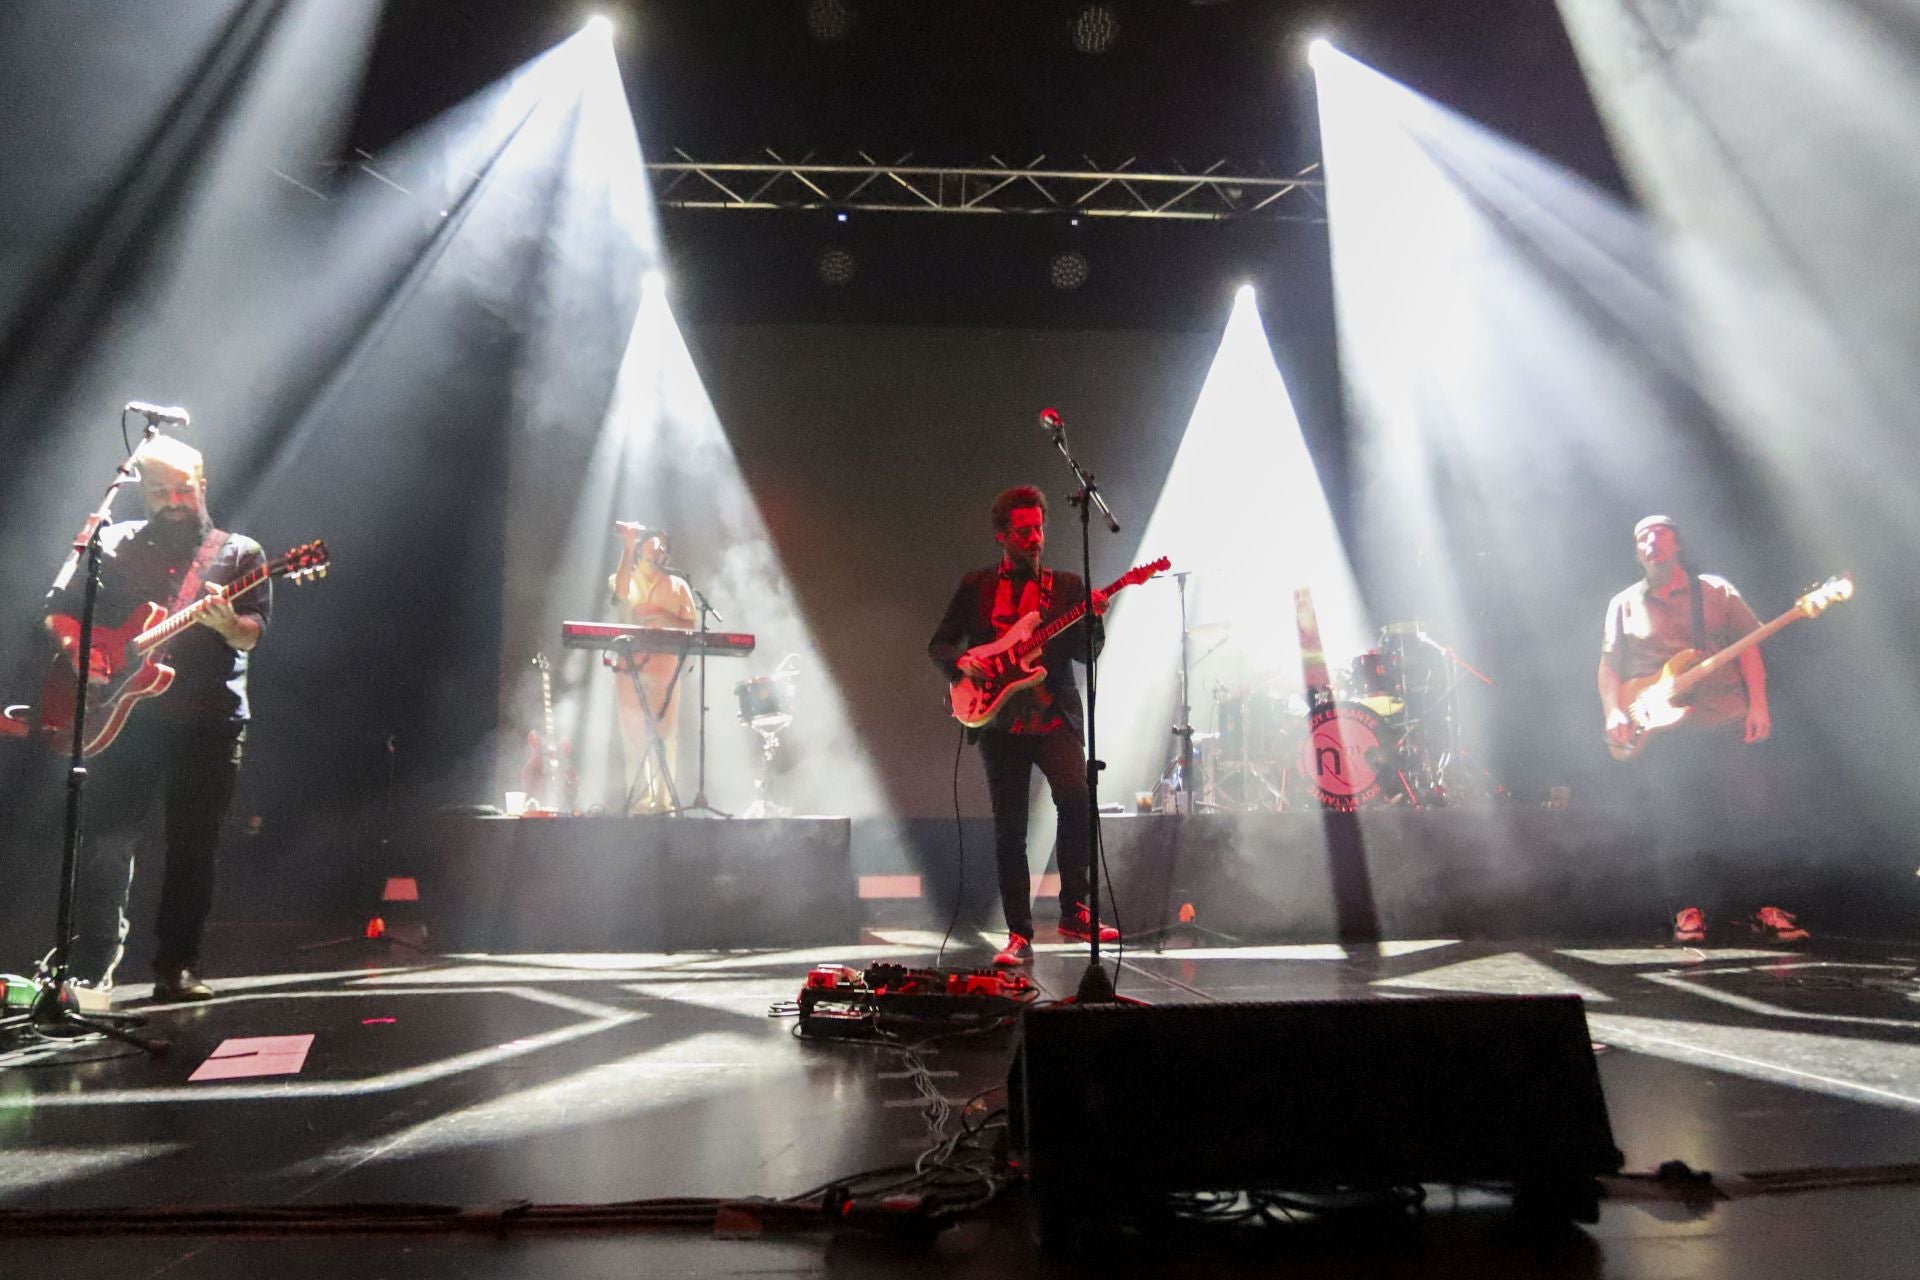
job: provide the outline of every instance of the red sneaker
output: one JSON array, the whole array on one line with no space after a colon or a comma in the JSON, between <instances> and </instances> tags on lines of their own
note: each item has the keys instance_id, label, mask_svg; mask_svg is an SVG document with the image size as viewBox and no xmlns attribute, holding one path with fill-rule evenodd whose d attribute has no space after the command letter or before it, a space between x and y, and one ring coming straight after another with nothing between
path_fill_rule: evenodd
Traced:
<instances>
[{"instance_id":1,"label":"red sneaker","mask_svg":"<svg viewBox=\"0 0 1920 1280\"><path fill-rule=\"evenodd\" d=\"M1678 944L1691 944L1704 942L1706 935L1704 916L1699 908L1689 906L1676 913L1673 935L1674 941Z\"/></svg>"},{"instance_id":2,"label":"red sneaker","mask_svg":"<svg viewBox=\"0 0 1920 1280\"><path fill-rule=\"evenodd\" d=\"M1034 955L1031 940L1027 937L1016 932L1010 934L1007 944L994 956L993 962L996 966L1009 967L1032 963Z\"/></svg>"},{"instance_id":3,"label":"red sneaker","mask_svg":"<svg viewBox=\"0 0 1920 1280\"><path fill-rule=\"evenodd\" d=\"M1776 943L1802 942L1810 939L1809 931L1797 925L1793 914L1772 906L1762 906L1751 918L1749 926L1755 934Z\"/></svg>"},{"instance_id":4,"label":"red sneaker","mask_svg":"<svg viewBox=\"0 0 1920 1280\"><path fill-rule=\"evenodd\" d=\"M1062 915L1058 928L1061 937L1075 941L1091 941L1093 925L1090 910L1085 903L1076 903ZM1121 940L1118 928L1101 923L1099 927L1099 939L1103 944Z\"/></svg>"}]
</instances>

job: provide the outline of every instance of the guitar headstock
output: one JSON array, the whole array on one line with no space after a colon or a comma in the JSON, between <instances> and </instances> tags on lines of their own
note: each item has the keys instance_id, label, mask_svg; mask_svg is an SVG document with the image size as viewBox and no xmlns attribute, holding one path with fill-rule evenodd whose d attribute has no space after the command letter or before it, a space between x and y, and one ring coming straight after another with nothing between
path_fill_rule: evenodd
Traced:
<instances>
[{"instance_id":1,"label":"guitar headstock","mask_svg":"<svg viewBox=\"0 0 1920 1280\"><path fill-rule=\"evenodd\" d=\"M296 584L324 577L330 562L330 554L324 541L318 539L291 549L272 563L270 568L273 575L283 577Z\"/></svg>"},{"instance_id":2,"label":"guitar headstock","mask_svg":"<svg viewBox=\"0 0 1920 1280\"><path fill-rule=\"evenodd\" d=\"M1830 578L1795 601L1795 608L1808 618L1816 617L1832 604L1852 598L1854 590L1854 583L1851 574L1840 574Z\"/></svg>"},{"instance_id":3,"label":"guitar headstock","mask_svg":"<svg viewBox=\"0 0 1920 1280\"><path fill-rule=\"evenodd\" d=\"M1163 556L1151 562L1136 566L1123 575L1116 585L1136 585L1170 568L1170 558Z\"/></svg>"}]
</instances>

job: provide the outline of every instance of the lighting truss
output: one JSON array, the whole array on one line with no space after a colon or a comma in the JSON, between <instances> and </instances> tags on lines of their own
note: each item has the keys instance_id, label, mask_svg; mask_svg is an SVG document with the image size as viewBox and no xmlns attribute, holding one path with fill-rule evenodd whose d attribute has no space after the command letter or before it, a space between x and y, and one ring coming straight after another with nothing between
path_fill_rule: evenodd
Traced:
<instances>
[{"instance_id":1,"label":"lighting truss","mask_svg":"<svg viewBox=\"0 0 1920 1280\"><path fill-rule=\"evenodd\" d=\"M1284 176L1235 171L1224 158L1196 171L1177 165L1146 169L1133 158L1105 167L1083 157L1074 165L1050 165L1043 154L1022 167L1010 165L995 156L976 166L919 165L908 155L886 164L861 151L855 162L787 161L769 148L758 158L742 161L704 161L676 147L673 159L648 164L657 205L666 208L732 210L817 210L962 214L1033 214L1146 219L1325 221L1324 185L1317 162Z\"/></svg>"}]
</instances>

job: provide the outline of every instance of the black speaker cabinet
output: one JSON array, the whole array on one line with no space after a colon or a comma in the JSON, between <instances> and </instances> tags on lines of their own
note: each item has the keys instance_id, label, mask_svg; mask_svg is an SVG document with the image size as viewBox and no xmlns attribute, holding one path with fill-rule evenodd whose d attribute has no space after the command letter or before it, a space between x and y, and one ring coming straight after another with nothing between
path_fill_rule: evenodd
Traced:
<instances>
[{"instance_id":1,"label":"black speaker cabinet","mask_svg":"<svg viewBox=\"0 0 1920 1280\"><path fill-rule=\"evenodd\" d=\"M1024 1166L1041 1233L1180 1191L1381 1189L1423 1183L1494 1182L1514 1187L1517 1206L1548 1216L1591 1221L1597 1212L1597 1177L1620 1169L1580 999L1573 996L1451 996L1291 1003L1039 1006L1026 1011L1009 1082L1012 1150Z\"/></svg>"}]
</instances>

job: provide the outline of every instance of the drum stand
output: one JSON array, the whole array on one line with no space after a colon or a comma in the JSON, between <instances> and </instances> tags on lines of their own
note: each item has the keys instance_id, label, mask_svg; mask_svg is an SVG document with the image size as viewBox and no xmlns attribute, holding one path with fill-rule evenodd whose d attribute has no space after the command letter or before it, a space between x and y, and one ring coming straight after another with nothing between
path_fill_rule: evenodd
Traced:
<instances>
[{"instance_id":1,"label":"drum stand","mask_svg":"<svg viewBox=\"0 0 1920 1280\"><path fill-rule=\"evenodd\" d=\"M1243 695L1238 758L1220 758L1210 752L1200 807L1217 812L1283 812L1287 810L1286 788L1292 771L1286 764L1255 759L1251 754L1253 694ZM1223 705L1232 700L1216 698L1215 742L1224 742L1226 736L1220 725ZM1237 792L1230 789L1235 780L1239 785Z\"/></svg>"},{"instance_id":2,"label":"drum stand","mask_svg":"<svg viewBox=\"0 0 1920 1280\"><path fill-rule=\"evenodd\" d=\"M780 746L780 734L793 722L790 714L755 718L743 722L761 738L761 770L755 783L756 799L741 815L745 818L770 818L791 816L791 810L772 802L770 789L772 764Z\"/></svg>"},{"instance_id":3,"label":"drum stand","mask_svg":"<svg viewBox=\"0 0 1920 1280\"><path fill-rule=\"evenodd\" d=\"M1194 771L1194 734L1190 696L1189 631L1185 584L1190 571L1176 571L1169 575L1177 582L1180 610L1180 661L1179 676L1180 704L1178 721L1170 731L1179 744L1155 788L1154 800L1166 795L1174 813L1185 814L1196 811L1191 788Z\"/></svg>"}]
</instances>

